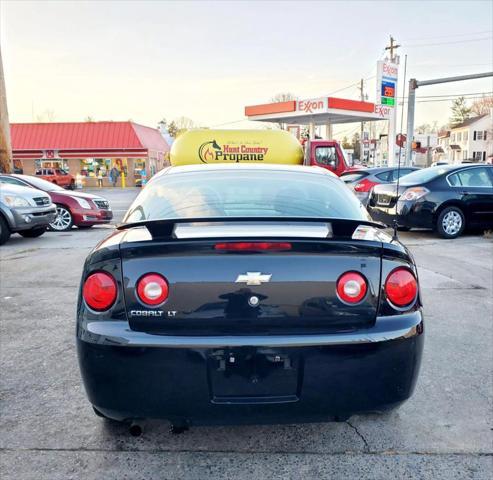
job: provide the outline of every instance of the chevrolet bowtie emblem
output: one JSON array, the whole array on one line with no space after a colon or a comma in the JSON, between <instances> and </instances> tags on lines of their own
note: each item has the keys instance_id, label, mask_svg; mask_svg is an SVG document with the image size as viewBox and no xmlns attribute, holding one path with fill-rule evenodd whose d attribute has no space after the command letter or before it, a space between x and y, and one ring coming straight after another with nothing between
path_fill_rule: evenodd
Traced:
<instances>
[{"instance_id":1,"label":"chevrolet bowtie emblem","mask_svg":"<svg viewBox=\"0 0 493 480\"><path fill-rule=\"evenodd\" d=\"M269 282L272 276L271 274L263 274L260 272L248 272L245 274L239 274L235 282L236 283L245 283L250 286L257 286L263 283Z\"/></svg>"}]
</instances>

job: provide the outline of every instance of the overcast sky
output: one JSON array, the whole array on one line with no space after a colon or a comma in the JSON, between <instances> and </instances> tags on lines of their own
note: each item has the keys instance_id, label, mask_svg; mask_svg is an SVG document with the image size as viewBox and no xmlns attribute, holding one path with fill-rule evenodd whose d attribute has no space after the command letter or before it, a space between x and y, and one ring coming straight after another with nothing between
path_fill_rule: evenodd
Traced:
<instances>
[{"instance_id":1,"label":"overcast sky","mask_svg":"<svg viewBox=\"0 0 493 480\"><path fill-rule=\"evenodd\" d=\"M365 78L369 100L374 102L376 61L383 57L390 33L404 46L398 50L402 61L408 53L408 76L425 79L493 70L493 1L389 2L259 2L212 2L118 1L102 2L42 1L30 2L2 0L0 5L2 47L10 121L32 121L48 110L54 112L55 121L79 121L90 115L96 120L133 120L153 127L163 116L169 119L184 115L203 125L214 126L244 120L244 105L268 102L275 93L289 91L301 97L315 97L332 93ZM422 96L493 91L493 80L489 79L422 88L417 93ZM436 120L444 124L449 117L449 101L418 103L417 123ZM344 98L357 98L359 93L355 85L334 94ZM231 128L245 123L232 123L224 126ZM400 96L403 87L401 67Z\"/></svg>"}]
</instances>

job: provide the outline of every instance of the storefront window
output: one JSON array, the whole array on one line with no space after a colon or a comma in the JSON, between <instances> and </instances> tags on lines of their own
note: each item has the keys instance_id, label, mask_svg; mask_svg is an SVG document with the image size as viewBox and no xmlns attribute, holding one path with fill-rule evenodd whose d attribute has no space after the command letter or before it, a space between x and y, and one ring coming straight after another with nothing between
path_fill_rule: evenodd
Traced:
<instances>
[{"instance_id":1,"label":"storefront window","mask_svg":"<svg viewBox=\"0 0 493 480\"><path fill-rule=\"evenodd\" d=\"M68 173L69 172L69 168L66 160L62 159L52 159L48 160L40 159L36 159L34 162L36 171L44 169L57 169L62 170Z\"/></svg>"},{"instance_id":2,"label":"storefront window","mask_svg":"<svg viewBox=\"0 0 493 480\"><path fill-rule=\"evenodd\" d=\"M80 172L83 176L90 177L97 177L100 175L103 177L107 177L110 169L110 159L94 158L87 158L81 160Z\"/></svg>"}]
</instances>

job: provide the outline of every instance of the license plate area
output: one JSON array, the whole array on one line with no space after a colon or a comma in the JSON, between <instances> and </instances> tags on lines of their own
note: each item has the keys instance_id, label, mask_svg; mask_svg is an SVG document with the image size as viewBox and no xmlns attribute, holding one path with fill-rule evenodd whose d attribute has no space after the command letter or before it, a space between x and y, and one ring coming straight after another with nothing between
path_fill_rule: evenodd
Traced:
<instances>
[{"instance_id":1,"label":"license plate area","mask_svg":"<svg viewBox=\"0 0 493 480\"><path fill-rule=\"evenodd\" d=\"M387 195L383 194L378 194L377 199L377 204L380 205L385 206L389 206L391 202L391 197Z\"/></svg>"},{"instance_id":2,"label":"license plate area","mask_svg":"<svg viewBox=\"0 0 493 480\"><path fill-rule=\"evenodd\" d=\"M215 350L208 356L208 376L212 403L284 403L298 401L300 392L302 377L302 368L299 355L285 350L253 347L238 347L240 348Z\"/></svg>"}]
</instances>

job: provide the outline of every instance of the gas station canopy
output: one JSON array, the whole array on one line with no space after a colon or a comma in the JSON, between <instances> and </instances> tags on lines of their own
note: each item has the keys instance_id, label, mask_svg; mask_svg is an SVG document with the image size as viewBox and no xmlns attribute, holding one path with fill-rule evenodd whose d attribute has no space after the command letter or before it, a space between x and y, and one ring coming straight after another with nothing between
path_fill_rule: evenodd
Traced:
<instances>
[{"instance_id":1,"label":"gas station canopy","mask_svg":"<svg viewBox=\"0 0 493 480\"><path fill-rule=\"evenodd\" d=\"M327 125L358 122L363 122L383 120L388 119L384 115L374 103L344 99L332 97L321 97L317 98L304 100L293 100L282 102L250 106L245 107L245 114L249 120L269 122L280 122L288 124L309 125Z\"/></svg>"}]
</instances>

